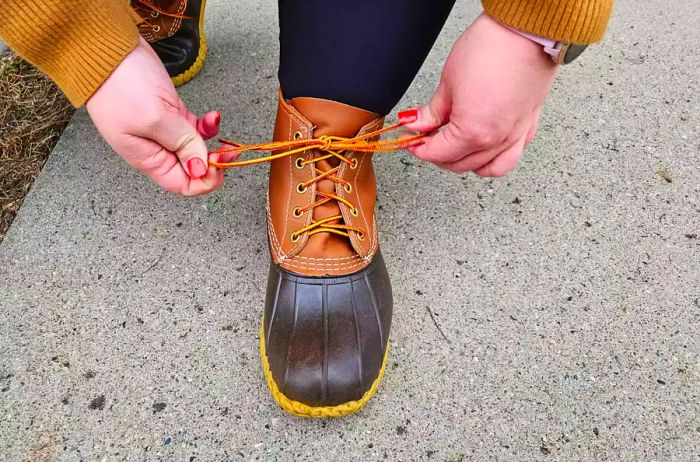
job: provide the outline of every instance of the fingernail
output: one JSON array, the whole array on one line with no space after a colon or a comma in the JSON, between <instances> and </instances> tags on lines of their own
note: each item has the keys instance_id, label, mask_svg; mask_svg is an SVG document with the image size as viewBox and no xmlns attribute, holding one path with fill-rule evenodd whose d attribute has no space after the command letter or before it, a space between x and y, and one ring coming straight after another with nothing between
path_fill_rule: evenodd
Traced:
<instances>
[{"instance_id":1,"label":"fingernail","mask_svg":"<svg viewBox=\"0 0 700 462\"><path fill-rule=\"evenodd\" d=\"M416 109L409 109L399 112L398 115L399 121L404 124L409 123L415 122L418 118L418 110Z\"/></svg>"},{"instance_id":2,"label":"fingernail","mask_svg":"<svg viewBox=\"0 0 700 462\"><path fill-rule=\"evenodd\" d=\"M194 157L187 161L187 168L189 171L189 176L196 179L205 176L207 171L207 167L201 159Z\"/></svg>"},{"instance_id":3,"label":"fingernail","mask_svg":"<svg viewBox=\"0 0 700 462\"><path fill-rule=\"evenodd\" d=\"M214 123L217 125L221 124L220 123L221 115L218 111L216 114Z\"/></svg>"}]
</instances>

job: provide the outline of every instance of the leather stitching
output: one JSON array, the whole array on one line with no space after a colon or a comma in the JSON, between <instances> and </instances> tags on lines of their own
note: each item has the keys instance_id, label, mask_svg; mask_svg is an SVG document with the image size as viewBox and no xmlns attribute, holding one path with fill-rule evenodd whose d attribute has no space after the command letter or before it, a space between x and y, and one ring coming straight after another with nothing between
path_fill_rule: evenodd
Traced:
<instances>
[{"instance_id":1,"label":"leather stitching","mask_svg":"<svg viewBox=\"0 0 700 462\"><path fill-rule=\"evenodd\" d=\"M355 171L353 179L353 189L355 192L354 197L358 200L354 201L359 205L359 208L363 207L357 187L357 180L363 163L366 157L371 156L371 153L362 153L361 158ZM357 241L357 237L353 236L351 240L362 252L367 254L364 258L370 259L372 255L372 251L374 246L375 241L374 237L376 233L376 220L373 219L372 241L370 243L370 249L366 252L364 251L364 247ZM383 118L379 118L365 126L358 134L361 135L375 130L383 125L384 120ZM362 219L365 225L365 229L369 229L369 224L364 210L361 210ZM348 166L344 165L341 174L343 177L347 170ZM377 215L374 209L370 212L374 218ZM360 153L354 152L353 154L356 158L360 157ZM344 213L344 218L348 221L353 221ZM347 196L343 195L341 197L347 198Z\"/></svg>"},{"instance_id":2,"label":"leather stitching","mask_svg":"<svg viewBox=\"0 0 700 462\"><path fill-rule=\"evenodd\" d=\"M171 37L179 28L182 21L180 18L175 18L168 33L167 37ZM184 14L186 7L186 0L181 0L180 5L176 11L180 14Z\"/></svg>"},{"instance_id":3,"label":"leather stitching","mask_svg":"<svg viewBox=\"0 0 700 462\"><path fill-rule=\"evenodd\" d=\"M287 194L286 205L284 209L284 226L282 236L282 240L289 230L288 219L288 213L291 200L291 194ZM288 162L289 172L289 181L290 189L293 182L293 174L291 164L291 162ZM287 139L291 139L292 125L292 119L293 118L289 117L288 132ZM290 250L290 253L294 253L295 248L294 244Z\"/></svg>"},{"instance_id":4,"label":"leather stitching","mask_svg":"<svg viewBox=\"0 0 700 462\"><path fill-rule=\"evenodd\" d=\"M320 270L326 269L331 270L341 270L360 269L366 266L368 264L364 260L360 260L356 262L348 264L319 264L296 262L292 260L288 260L280 264L280 266L287 268L313 269Z\"/></svg>"},{"instance_id":5,"label":"leather stitching","mask_svg":"<svg viewBox=\"0 0 700 462\"><path fill-rule=\"evenodd\" d=\"M352 256L333 258L325 258L322 260L333 261L338 261L354 259L358 258L357 254ZM303 259L316 260L320 260L317 258L298 255L294 257L296 258Z\"/></svg>"},{"instance_id":6,"label":"leather stitching","mask_svg":"<svg viewBox=\"0 0 700 462\"><path fill-rule=\"evenodd\" d=\"M356 170L357 173L355 177L355 182L356 182L362 167L362 165L366 157L367 157L372 154L367 153L366 155L363 155L358 166ZM365 230L369 228L366 217L366 214L363 210L361 214L365 226ZM358 199L358 203L361 204L360 200L359 199L359 191L357 194ZM374 214L375 212L373 209L370 213Z\"/></svg>"},{"instance_id":7,"label":"leather stitching","mask_svg":"<svg viewBox=\"0 0 700 462\"><path fill-rule=\"evenodd\" d=\"M268 198L268 202L266 206L267 215L268 219L268 233L270 237L270 246L272 255L274 260L276 260L280 263L286 259L286 256L282 250L280 246L274 229L274 225L271 216L271 212L269 202L269 196Z\"/></svg>"},{"instance_id":8,"label":"leather stitching","mask_svg":"<svg viewBox=\"0 0 700 462\"><path fill-rule=\"evenodd\" d=\"M304 121L300 119L291 111L292 110L283 99L279 106L289 118L289 122L287 139L292 139L292 120L296 122L305 135L308 136L308 129ZM288 195L287 203L285 209L285 227L282 238L283 240L289 230L288 219L290 208L291 195L295 192L293 185L294 181L292 163L291 159L288 159L289 170L290 174L290 191ZM290 250L289 255L293 255L301 251L308 241L308 236L304 235ZM306 221L306 226L310 223L312 218L310 215ZM311 189L312 199L315 189Z\"/></svg>"}]
</instances>

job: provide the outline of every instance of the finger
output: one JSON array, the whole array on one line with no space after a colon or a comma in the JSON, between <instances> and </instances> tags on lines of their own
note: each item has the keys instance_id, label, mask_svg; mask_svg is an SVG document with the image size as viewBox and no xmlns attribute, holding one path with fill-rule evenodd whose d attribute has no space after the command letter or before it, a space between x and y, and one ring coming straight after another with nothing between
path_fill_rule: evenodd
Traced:
<instances>
[{"instance_id":1,"label":"finger","mask_svg":"<svg viewBox=\"0 0 700 462\"><path fill-rule=\"evenodd\" d=\"M417 157L426 161L445 164L456 162L460 160L474 152L481 150L487 146L476 145L469 147L465 138L455 133L455 128L454 124L449 124L444 129L424 138L424 142L420 145L409 148L410 152Z\"/></svg>"},{"instance_id":2,"label":"finger","mask_svg":"<svg viewBox=\"0 0 700 462\"><path fill-rule=\"evenodd\" d=\"M223 151L221 152L217 152L209 154L209 158L210 162L219 162L224 163L233 161L240 156L240 152L228 151ZM214 160L214 155L218 156L215 158L218 160Z\"/></svg>"},{"instance_id":3,"label":"finger","mask_svg":"<svg viewBox=\"0 0 700 462\"><path fill-rule=\"evenodd\" d=\"M525 135L515 144L509 148L495 156L490 162L474 171L475 174L484 177L501 177L506 175L513 170L522 156L528 135Z\"/></svg>"},{"instance_id":4,"label":"finger","mask_svg":"<svg viewBox=\"0 0 700 462\"><path fill-rule=\"evenodd\" d=\"M211 164L208 168L207 173L203 178L196 180L191 180L189 184L197 193L196 195L205 194L219 188L224 183L224 171L215 167ZM220 161L220 156L216 152L207 156L214 162Z\"/></svg>"},{"instance_id":5,"label":"finger","mask_svg":"<svg viewBox=\"0 0 700 462\"><path fill-rule=\"evenodd\" d=\"M156 123L152 135L152 139L166 150L175 154L186 171L190 178L200 178L206 175L208 170L207 149L204 141L193 125L189 123L185 117L175 113L166 112Z\"/></svg>"},{"instance_id":6,"label":"finger","mask_svg":"<svg viewBox=\"0 0 700 462\"><path fill-rule=\"evenodd\" d=\"M206 174L198 179L192 179L185 170L176 154L165 149L154 141L143 139L140 141L146 144L145 147L154 153L135 166L161 187L170 192L185 196L202 195L217 189L223 182L223 172L213 167L209 167Z\"/></svg>"},{"instance_id":7,"label":"finger","mask_svg":"<svg viewBox=\"0 0 700 462\"><path fill-rule=\"evenodd\" d=\"M399 121L405 125L408 129L425 133L433 131L447 123L451 110L451 96L444 83L440 83L436 91L428 103L416 109L411 109L403 111L398 114Z\"/></svg>"},{"instance_id":8,"label":"finger","mask_svg":"<svg viewBox=\"0 0 700 462\"><path fill-rule=\"evenodd\" d=\"M527 146L533 141L536 136L537 132L537 127L538 129L537 123L534 123L528 132L528 133L525 139L525 146Z\"/></svg>"},{"instance_id":9,"label":"finger","mask_svg":"<svg viewBox=\"0 0 700 462\"><path fill-rule=\"evenodd\" d=\"M533 141L537 134L539 121L543 107L540 107L534 111L531 119L532 121L525 140L525 148Z\"/></svg>"},{"instance_id":10,"label":"finger","mask_svg":"<svg viewBox=\"0 0 700 462\"><path fill-rule=\"evenodd\" d=\"M219 127L220 123L221 115L218 111L211 111L203 116L201 119L197 119L196 126L198 132L205 140L211 138L215 136L219 133Z\"/></svg>"},{"instance_id":11,"label":"finger","mask_svg":"<svg viewBox=\"0 0 700 462\"><path fill-rule=\"evenodd\" d=\"M469 171L473 171L487 164L506 148L501 146L498 147L475 152L470 154L455 162L448 163L440 162L435 162L435 165L443 169L456 173L464 173Z\"/></svg>"}]
</instances>

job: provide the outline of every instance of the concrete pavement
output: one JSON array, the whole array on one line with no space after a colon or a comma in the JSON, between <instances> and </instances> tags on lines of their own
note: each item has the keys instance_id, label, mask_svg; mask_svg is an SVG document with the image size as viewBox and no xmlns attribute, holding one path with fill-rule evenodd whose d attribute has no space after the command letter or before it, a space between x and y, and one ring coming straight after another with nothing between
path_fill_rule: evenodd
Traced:
<instances>
[{"instance_id":1,"label":"concrete pavement","mask_svg":"<svg viewBox=\"0 0 700 462\"><path fill-rule=\"evenodd\" d=\"M403 154L378 155L379 211L383 252L393 278L395 301L391 359L380 392L359 415L332 421L301 420L282 413L268 394L259 365L257 338L268 264L264 212L265 166L229 171L225 188L206 198L182 199L163 193L119 160L100 139L84 111L77 112L28 196L0 251L0 460L437 460L646 460L691 461L700 458L700 87L700 55L684 44L697 42L700 13L692 0L638 2L619 0L607 39L562 72L544 113L539 134L516 171L505 179L492 180L446 173ZM180 91L195 113L215 108L223 112L223 135L251 142L269 139L275 107L277 35L275 3L210 0L207 28L211 49L203 73ZM400 106L405 108L428 100L452 42L479 11L477 2L460 2L423 70Z\"/></svg>"}]
</instances>

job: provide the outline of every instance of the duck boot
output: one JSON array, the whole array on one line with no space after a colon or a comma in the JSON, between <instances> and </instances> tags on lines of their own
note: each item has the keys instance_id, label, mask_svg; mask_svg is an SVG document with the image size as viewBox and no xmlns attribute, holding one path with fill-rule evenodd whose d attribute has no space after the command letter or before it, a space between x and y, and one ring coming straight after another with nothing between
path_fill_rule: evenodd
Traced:
<instances>
[{"instance_id":1,"label":"duck boot","mask_svg":"<svg viewBox=\"0 0 700 462\"><path fill-rule=\"evenodd\" d=\"M388 343L392 314L392 292L388 273L380 252L375 214L376 182L371 153L332 150L319 148L276 159L271 162L267 208L268 237L272 261L270 267L264 315L260 335L261 360L268 385L275 400L286 412L305 417L336 417L352 413L362 408L376 391L383 375L388 356ZM285 101L280 94L274 137L276 141L334 137L350 138L380 129L385 121L377 114L329 100L301 97Z\"/></svg>"},{"instance_id":2,"label":"duck boot","mask_svg":"<svg viewBox=\"0 0 700 462\"><path fill-rule=\"evenodd\" d=\"M139 29L140 34L151 46L158 55L169 74L175 86L183 85L193 78L203 66L207 50L207 45L203 27L205 6L206 0L131 0L132 7L141 18Z\"/></svg>"}]
</instances>

